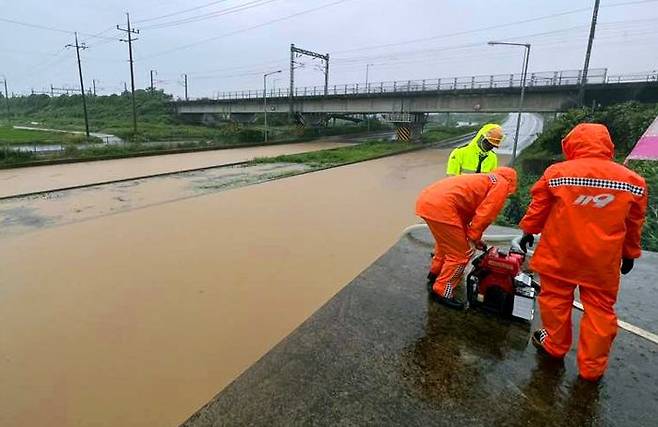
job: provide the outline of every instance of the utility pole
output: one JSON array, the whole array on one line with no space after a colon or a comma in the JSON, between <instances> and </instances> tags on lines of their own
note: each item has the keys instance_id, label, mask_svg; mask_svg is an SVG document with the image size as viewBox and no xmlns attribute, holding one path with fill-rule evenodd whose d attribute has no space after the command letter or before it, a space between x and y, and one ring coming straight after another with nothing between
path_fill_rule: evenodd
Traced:
<instances>
[{"instance_id":1,"label":"utility pole","mask_svg":"<svg viewBox=\"0 0 658 427\"><path fill-rule=\"evenodd\" d=\"M139 34L139 30L131 28L130 21L129 13L126 13L127 21L127 26L125 29L117 25L117 30L127 33L127 39L121 39L121 41L128 43L129 51L129 61L130 65L131 85L132 103L133 117L133 130L136 135L137 131L137 118L135 98L135 87L133 63L132 46L132 42L138 40L137 38L132 38L133 34Z\"/></svg>"},{"instance_id":2,"label":"utility pole","mask_svg":"<svg viewBox=\"0 0 658 427\"><path fill-rule=\"evenodd\" d=\"M366 64L366 70L365 81L366 91L368 91L369 75L369 68L375 64Z\"/></svg>"},{"instance_id":3,"label":"utility pole","mask_svg":"<svg viewBox=\"0 0 658 427\"><path fill-rule=\"evenodd\" d=\"M289 121L292 121L293 116L294 112L294 64L295 66L294 57L295 45L291 43L290 48L290 77L289 100Z\"/></svg>"},{"instance_id":4,"label":"utility pole","mask_svg":"<svg viewBox=\"0 0 658 427\"><path fill-rule=\"evenodd\" d=\"M324 72L325 76L325 81L324 96L328 96L329 75L329 54L328 52L325 56L325 68Z\"/></svg>"},{"instance_id":5,"label":"utility pole","mask_svg":"<svg viewBox=\"0 0 658 427\"><path fill-rule=\"evenodd\" d=\"M584 65L582 73L578 97L578 103L582 106L584 102L585 92L585 87L587 83L587 79L590 59L593 43L597 21L600 0L595 0L589 36L588 44L586 52Z\"/></svg>"},{"instance_id":6,"label":"utility pole","mask_svg":"<svg viewBox=\"0 0 658 427\"><path fill-rule=\"evenodd\" d=\"M96 80L94 79L92 79L93 95L94 96L96 96Z\"/></svg>"},{"instance_id":7,"label":"utility pole","mask_svg":"<svg viewBox=\"0 0 658 427\"><path fill-rule=\"evenodd\" d=\"M153 91L155 90L154 81L154 74L157 74L157 71L155 70L150 70L150 90Z\"/></svg>"},{"instance_id":8,"label":"utility pole","mask_svg":"<svg viewBox=\"0 0 658 427\"><path fill-rule=\"evenodd\" d=\"M303 55L323 60L325 63L323 72L324 72L325 79L324 95L328 96L329 68L329 54L323 54L295 47L295 45L291 43L290 50L290 95L289 93L290 110L289 114L291 118L294 112L294 83L295 55L296 53L298 57Z\"/></svg>"},{"instance_id":9,"label":"utility pole","mask_svg":"<svg viewBox=\"0 0 658 427\"><path fill-rule=\"evenodd\" d=\"M5 99L6 111L7 121L9 124L10 120L10 112L9 99L8 94L7 81L6 77L3 76L4 89Z\"/></svg>"},{"instance_id":10,"label":"utility pole","mask_svg":"<svg viewBox=\"0 0 658 427\"><path fill-rule=\"evenodd\" d=\"M188 95L188 76L187 74L183 74L184 82L184 90L185 100L187 101L189 100Z\"/></svg>"},{"instance_id":11,"label":"utility pole","mask_svg":"<svg viewBox=\"0 0 658 427\"><path fill-rule=\"evenodd\" d=\"M128 92L127 89L127 83L124 81L123 80L124 91L122 92L126 93Z\"/></svg>"},{"instance_id":12,"label":"utility pole","mask_svg":"<svg viewBox=\"0 0 658 427\"><path fill-rule=\"evenodd\" d=\"M85 130L87 138L91 137L90 136L87 108L86 103L86 99L84 87L84 83L81 65L80 53L80 49L86 49L87 47L85 43L79 44L77 36L77 32L75 32L75 45L67 44L66 47L76 47L76 52L81 88L80 87L81 93L84 113L85 125Z\"/></svg>"}]
</instances>

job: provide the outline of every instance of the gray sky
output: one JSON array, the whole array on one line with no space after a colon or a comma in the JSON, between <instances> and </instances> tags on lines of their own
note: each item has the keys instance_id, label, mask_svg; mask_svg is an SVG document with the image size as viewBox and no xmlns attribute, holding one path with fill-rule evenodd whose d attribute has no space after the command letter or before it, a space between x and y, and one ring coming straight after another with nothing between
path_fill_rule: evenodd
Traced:
<instances>
[{"instance_id":1,"label":"gray sky","mask_svg":"<svg viewBox=\"0 0 658 427\"><path fill-rule=\"evenodd\" d=\"M181 73L189 73L190 97L212 96L219 91L261 88L263 72L283 69L283 73L274 77L276 88L288 85L289 44L294 43L299 47L331 55L330 84L364 82L366 65L370 63L370 82L518 72L521 66L522 49L513 47L488 47L486 40L526 41L533 44L529 71L577 70L582 66L594 0L511 1L395 0L143 0L136 1L30 0L1 0L0 7L0 75L6 75L11 91L29 94L30 89L41 90L50 86L79 86L74 50L63 48L74 39L67 31L79 31L89 48L82 53L86 86L95 78L100 93L118 92L129 79L126 44L118 41L117 23L125 27L125 12L129 11L135 28L140 28L139 40L134 43L136 85L143 88L149 84L149 69L157 70L158 86L178 96L182 94ZM611 74L656 70L658 66L658 0L603 0L590 68L608 68ZM296 72L298 85L323 85L323 76L312 60L303 58L305 65ZM53 28L49 30L7 22L2 19Z\"/></svg>"}]
</instances>

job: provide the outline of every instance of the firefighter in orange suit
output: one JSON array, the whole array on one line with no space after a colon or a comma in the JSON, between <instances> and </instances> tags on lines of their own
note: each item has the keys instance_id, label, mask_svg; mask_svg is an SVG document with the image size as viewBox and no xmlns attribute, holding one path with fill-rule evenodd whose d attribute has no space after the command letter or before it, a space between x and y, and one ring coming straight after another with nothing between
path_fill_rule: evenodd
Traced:
<instances>
[{"instance_id":1,"label":"firefighter in orange suit","mask_svg":"<svg viewBox=\"0 0 658 427\"><path fill-rule=\"evenodd\" d=\"M521 242L522 250L534 243L533 234L542 233L541 239L531 261L531 267L540 274L542 289L539 299L543 328L533 334L532 341L539 351L556 358L564 358L572 343L571 314L576 286L585 311L581 321L577 357L580 378L596 382L606 370L610 349L617 332L617 320L614 309L619 287L620 273L625 274L631 270L635 259L641 256L640 238L647 205L647 188L644 179L625 167L614 162L614 146L607 128L599 124L584 123L576 126L561 142L566 161L550 166L532 189L532 201L520 225L525 234Z\"/></svg>"},{"instance_id":2,"label":"firefighter in orange suit","mask_svg":"<svg viewBox=\"0 0 658 427\"><path fill-rule=\"evenodd\" d=\"M418 198L416 205L416 214L426 222L436 242L429 277L433 297L440 302L453 308L462 309L463 305L454 298L454 290L461 282L463 273L472 253L472 247L483 247L480 241L483 232L496 217L502 208L507 197L516 190L516 170L503 166L487 174L474 174L449 177L434 183L423 190Z\"/></svg>"}]
</instances>

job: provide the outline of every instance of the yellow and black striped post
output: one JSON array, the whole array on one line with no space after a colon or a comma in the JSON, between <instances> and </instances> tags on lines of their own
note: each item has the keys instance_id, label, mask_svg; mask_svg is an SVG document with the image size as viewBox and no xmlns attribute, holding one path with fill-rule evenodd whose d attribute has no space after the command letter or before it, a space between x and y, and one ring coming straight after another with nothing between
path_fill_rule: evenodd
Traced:
<instances>
[{"instance_id":1,"label":"yellow and black striped post","mask_svg":"<svg viewBox=\"0 0 658 427\"><path fill-rule=\"evenodd\" d=\"M396 128L396 132L397 140L405 142L411 141L412 135L411 127L407 124L403 125L400 125Z\"/></svg>"}]
</instances>

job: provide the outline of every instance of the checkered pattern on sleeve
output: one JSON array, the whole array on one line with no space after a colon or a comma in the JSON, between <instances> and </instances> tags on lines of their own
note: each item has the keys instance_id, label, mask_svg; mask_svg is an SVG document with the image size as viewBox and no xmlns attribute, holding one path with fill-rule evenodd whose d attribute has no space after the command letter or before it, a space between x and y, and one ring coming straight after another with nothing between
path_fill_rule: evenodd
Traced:
<instances>
[{"instance_id":1,"label":"checkered pattern on sleeve","mask_svg":"<svg viewBox=\"0 0 658 427\"><path fill-rule=\"evenodd\" d=\"M549 179L549 187L552 188L563 186L570 186L585 187L607 189L612 190L627 191L636 196L643 196L645 190L641 187L621 181L607 180L594 178L572 177L560 177L560 178Z\"/></svg>"}]
</instances>

